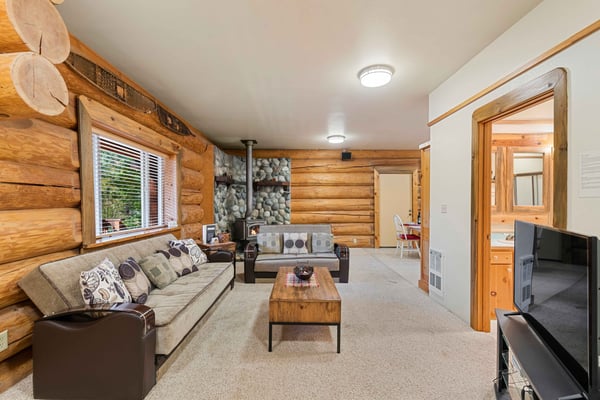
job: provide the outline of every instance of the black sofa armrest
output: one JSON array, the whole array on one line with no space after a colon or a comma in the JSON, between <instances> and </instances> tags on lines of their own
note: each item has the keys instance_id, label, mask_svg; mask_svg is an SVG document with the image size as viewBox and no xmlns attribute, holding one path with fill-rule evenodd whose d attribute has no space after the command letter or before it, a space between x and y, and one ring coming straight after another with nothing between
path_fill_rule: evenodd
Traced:
<instances>
[{"instance_id":1,"label":"black sofa armrest","mask_svg":"<svg viewBox=\"0 0 600 400\"><path fill-rule=\"evenodd\" d=\"M211 262L231 262L235 263L235 253L231 251L227 250L223 250L219 249L219 250L211 252L211 253L207 255L208 261Z\"/></svg>"},{"instance_id":2,"label":"black sofa armrest","mask_svg":"<svg viewBox=\"0 0 600 400\"><path fill-rule=\"evenodd\" d=\"M244 250L244 277L245 283L255 283L255 276L254 272L255 262L258 255L259 247L258 243L249 242L246 246Z\"/></svg>"},{"instance_id":3,"label":"black sofa armrest","mask_svg":"<svg viewBox=\"0 0 600 400\"><path fill-rule=\"evenodd\" d=\"M117 303L107 305L83 307L49 315L35 322L33 332L33 398L135 399L142 400L156 382L155 361L156 335L154 312L151 308L140 304L130 303Z\"/></svg>"},{"instance_id":4,"label":"black sofa armrest","mask_svg":"<svg viewBox=\"0 0 600 400\"><path fill-rule=\"evenodd\" d=\"M334 251L339 260L339 281L342 283L348 283L349 277L349 261L350 253L349 249L347 245L335 243L334 246Z\"/></svg>"}]
</instances>

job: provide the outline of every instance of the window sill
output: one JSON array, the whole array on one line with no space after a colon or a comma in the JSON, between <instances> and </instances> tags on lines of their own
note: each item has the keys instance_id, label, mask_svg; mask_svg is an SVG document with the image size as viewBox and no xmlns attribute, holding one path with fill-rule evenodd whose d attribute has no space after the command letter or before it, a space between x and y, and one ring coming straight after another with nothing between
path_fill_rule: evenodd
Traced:
<instances>
[{"instance_id":1,"label":"window sill","mask_svg":"<svg viewBox=\"0 0 600 400\"><path fill-rule=\"evenodd\" d=\"M171 233L178 237L181 232L181 227L180 226L173 228L164 228L139 232L123 235L116 237L107 237L99 239L94 243L86 244L82 245L82 253L99 249L136 241L147 238Z\"/></svg>"}]
</instances>

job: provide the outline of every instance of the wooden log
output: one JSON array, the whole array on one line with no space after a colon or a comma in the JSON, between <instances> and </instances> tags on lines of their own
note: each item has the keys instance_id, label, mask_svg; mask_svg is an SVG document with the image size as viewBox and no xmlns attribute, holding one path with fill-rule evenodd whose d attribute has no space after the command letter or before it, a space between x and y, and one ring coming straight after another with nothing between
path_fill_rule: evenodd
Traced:
<instances>
[{"instance_id":1,"label":"wooden log","mask_svg":"<svg viewBox=\"0 0 600 400\"><path fill-rule=\"evenodd\" d=\"M73 92L69 92L69 102L67 106L64 111L60 114L56 116L48 116L42 115L37 118L39 119L48 122L55 125L70 129L77 129L77 114L76 107L77 101L76 96Z\"/></svg>"},{"instance_id":2,"label":"wooden log","mask_svg":"<svg viewBox=\"0 0 600 400\"><path fill-rule=\"evenodd\" d=\"M55 66L42 56L32 53L12 53L8 54L0 54L0 116L4 118L27 118L48 115L54 116L63 113L69 100L67 87L65 82Z\"/></svg>"},{"instance_id":3,"label":"wooden log","mask_svg":"<svg viewBox=\"0 0 600 400\"><path fill-rule=\"evenodd\" d=\"M202 190L205 183L205 178L203 173L184 167L181 172L182 179L181 180L181 188L183 189ZM212 184L212 182L209 183Z\"/></svg>"},{"instance_id":4,"label":"wooden log","mask_svg":"<svg viewBox=\"0 0 600 400\"><path fill-rule=\"evenodd\" d=\"M191 169L197 171L202 171L204 166L204 153L200 154L190 149L182 148L181 153L180 151L181 157L181 164L183 167Z\"/></svg>"},{"instance_id":5,"label":"wooden log","mask_svg":"<svg viewBox=\"0 0 600 400\"><path fill-rule=\"evenodd\" d=\"M25 293L18 287L17 282L24 276L32 270L45 263L54 261L74 256L80 253L76 249L44 255L23 260L0 265L0 281L3 285L0 285L0 308L2 308L18 303L27 299Z\"/></svg>"},{"instance_id":6,"label":"wooden log","mask_svg":"<svg viewBox=\"0 0 600 400\"><path fill-rule=\"evenodd\" d=\"M374 236L334 236L334 240L336 243L343 244L347 245L348 247L363 248L370 248L374 247Z\"/></svg>"},{"instance_id":7,"label":"wooden log","mask_svg":"<svg viewBox=\"0 0 600 400\"><path fill-rule=\"evenodd\" d=\"M189 189L181 189L181 205L201 205L203 198L203 192L201 191Z\"/></svg>"},{"instance_id":8,"label":"wooden log","mask_svg":"<svg viewBox=\"0 0 600 400\"><path fill-rule=\"evenodd\" d=\"M0 380L0 393L5 391L31 373L32 369L32 348L29 347L16 355L0 363L0 376L3 376Z\"/></svg>"},{"instance_id":9,"label":"wooden log","mask_svg":"<svg viewBox=\"0 0 600 400\"><path fill-rule=\"evenodd\" d=\"M296 212L291 214L291 224L303 224L326 223L373 223L373 211L312 211L310 212Z\"/></svg>"},{"instance_id":10,"label":"wooden log","mask_svg":"<svg viewBox=\"0 0 600 400\"><path fill-rule=\"evenodd\" d=\"M0 182L40 185L73 188L79 188L80 184L78 172L70 171L43 166L37 166L25 164L21 164L17 162L7 161L0 160Z\"/></svg>"},{"instance_id":11,"label":"wooden log","mask_svg":"<svg viewBox=\"0 0 600 400\"><path fill-rule=\"evenodd\" d=\"M334 150L280 150L254 149L252 155L256 158L291 158L293 168L294 161L302 159L323 159L336 160L341 159L340 151ZM351 162L361 159L403 159L405 158L420 159L420 150L359 150L357 151L352 151L352 161L344 161ZM225 149L225 153L245 157L245 149Z\"/></svg>"},{"instance_id":12,"label":"wooden log","mask_svg":"<svg viewBox=\"0 0 600 400\"><path fill-rule=\"evenodd\" d=\"M0 211L0 220L3 228L0 232L0 264L16 261L47 254L73 249L81 245L81 221L79 209L62 208L60 209L26 210L8 211Z\"/></svg>"},{"instance_id":13,"label":"wooden log","mask_svg":"<svg viewBox=\"0 0 600 400\"><path fill-rule=\"evenodd\" d=\"M202 222L204 215L204 211L201 206L193 205L181 205L181 214L182 222L181 220L182 225L194 223Z\"/></svg>"},{"instance_id":14,"label":"wooden log","mask_svg":"<svg viewBox=\"0 0 600 400\"><path fill-rule=\"evenodd\" d=\"M0 159L22 163L47 166L67 170L77 171L80 167L77 132L42 121L29 119L9 120L0 121Z\"/></svg>"},{"instance_id":15,"label":"wooden log","mask_svg":"<svg viewBox=\"0 0 600 400\"><path fill-rule=\"evenodd\" d=\"M70 42L68 30L61 16L54 6L47 0L0 0L0 52L9 53L29 51L39 54L54 64L62 63L68 57L70 49Z\"/></svg>"},{"instance_id":16,"label":"wooden log","mask_svg":"<svg viewBox=\"0 0 600 400\"><path fill-rule=\"evenodd\" d=\"M295 186L293 182L291 190L292 199L308 199L319 198L323 199L350 198L373 198L374 194L374 189L372 185L362 186L352 186L344 187L335 185L323 186Z\"/></svg>"},{"instance_id":17,"label":"wooden log","mask_svg":"<svg viewBox=\"0 0 600 400\"><path fill-rule=\"evenodd\" d=\"M0 198L2 202L0 206L2 210L19 210L30 209L53 208L71 208L78 207L80 203L80 189L63 187L57 187L0 183Z\"/></svg>"},{"instance_id":18,"label":"wooden log","mask_svg":"<svg viewBox=\"0 0 600 400\"><path fill-rule=\"evenodd\" d=\"M181 234L181 238L191 238L199 242L202 240L202 223L192 223L190 224L186 224L182 225Z\"/></svg>"},{"instance_id":19,"label":"wooden log","mask_svg":"<svg viewBox=\"0 0 600 400\"><path fill-rule=\"evenodd\" d=\"M57 5L62 4L64 0L49 0L53 3L51 4Z\"/></svg>"},{"instance_id":20,"label":"wooden log","mask_svg":"<svg viewBox=\"0 0 600 400\"><path fill-rule=\"evenodd\" d=\"M11 53L9 54L0 54L0 109L2 113L0 117L5 118L26 118L37 117L41 115L59 115L64 111L69 101L69 93L65 82L55 66L43 57L32 53Z\"/></svg>"},{"instance_id":21,"label":"wooden log","mask_svg":"<svg viewBox=\"0 0 600 400\"><path fill-rule=\"evenodd\" d=\"M350 236L354 235L359 236L365 236L374 235L374 224L364 223L338 223L336 224L332 224L332 231L334 235L339 236Z\"/></svg>"},{"instance_id":22,"label":"wooden log","mask_svg":"<svg viewBox=\"0 0 600 400\"><path fill-rule=\"evenodd\" d=\"M373 210L374 204L373 199L321 199L317 198L313 199L297 199L291 198L291 213L302 211L325 210L352 211L359 211L363 210L366 211Z\"/></svg>"},{"instance_id":23,"label":"wooden log","mask_svg":"<svg viewBox=\"0 0 600 400\"><path fill-rule=\"evenodd\" d=\"M357 185L373 185L373 172L364 172L362 173L354 173L350 174L344 173L322 173L318 174L306 173L292 173L292 183L294 186L307 185L338 185L342 186L341 190L345 190L348 186Z\"/></svg>"},{"instance_id":24,"label":"wooden log","mask_svg":"<svg viewBox=\"0 0 600 400\"><path fill-rule=\"evenodd\" d=\"M4 351L0 353L0 362L18 353L25 348L30 346L33 330L34 322L43 316L41 313L29 300L0 310L0 331L8 330L8 348Z\"/></svg>"},{"instance_id":25,"label":"wooden log","mask_svg":"<svg viewBox=\"0 0 600 400\"><path fill-rule=\"evenodd\" d=\"M292 174L302 172L306 173L343 172L349 173L362 172L372 172L374 168L381 169L386 169L393 168L396 172L405 171L412 171L420 165L420 160L409 158L398 159L378 158L372 159L361 159L350 162L338 160L304 159L293 159L291 163Z\"/></svg>"}]
</instances>

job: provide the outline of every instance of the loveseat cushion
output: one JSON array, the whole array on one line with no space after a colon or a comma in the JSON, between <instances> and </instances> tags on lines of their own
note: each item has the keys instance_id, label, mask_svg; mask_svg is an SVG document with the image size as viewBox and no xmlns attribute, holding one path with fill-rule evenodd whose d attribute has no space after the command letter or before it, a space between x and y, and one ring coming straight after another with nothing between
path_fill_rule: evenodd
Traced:
<instances>
[{"instance_id":1,"label":"loveseat cushion","mask_svg":"<svg viewBox=\"0 0 600 400\"><path fill-rule=\"evenodd\" d=\"M308 238L308 232L283 232L283 254L308 254L307 242Z\"/></svg>"},{"instance_id":2,"label":"loveseat cushion","mask_svg":"<svg viewBox=\"0 0 600 400\"><path fill-rule=\"evenodd\" d=\"M311 253L328 253L334 251L334 242L332 233L318 232L312 233L311 248Z\"/></svg>"},{"instance_id":3,"label":"loveseat cushion","mask_svg":"<svg viewBox=\"0 0 600 400\"><path fill-rule=\"evenodd\" d=\"M259 232L257 235L257 244L259 245L259 249L260 253L267 254L278 254L282 252L281 243L281 234L277 233L270 232L266 233Z\"/></svg>"},{"instance_id":4,"label":"loveseat cushion","mask_svg":"<svg viewBox=\"0 0 600 400\"><path fill-rule=\"evenodd\" d=\"M294 266L301 263L305 263L314 266L326 267L331 271L339 271L339 260L335 254L336 253L309 253L311 254L296 255L274 254L260 254L257 258L254 265L254 270L257 272L277 272L281 266Z\"/></svg>"}]
</instances>

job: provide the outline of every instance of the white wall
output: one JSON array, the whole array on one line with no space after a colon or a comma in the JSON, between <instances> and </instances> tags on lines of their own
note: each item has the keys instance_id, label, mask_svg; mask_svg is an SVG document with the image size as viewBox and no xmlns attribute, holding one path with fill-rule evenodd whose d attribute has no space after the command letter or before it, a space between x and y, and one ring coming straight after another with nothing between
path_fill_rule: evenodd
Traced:
<instances>
[{"instance_id":1,"label":"white wall","mask_svg":"<svg viewBox=\"0 0 600 400\"><path fill-rule=\"evenodd\" d=\"M472 115L475 110L515 88L557 67L566 68L568 76L568 136L569 146L567 229L600 236L600 198L583 198L579 196L579 157L581 152L600 152L600 41L600 32L596 32L538 66L431 127L431 212L430 216L431 248L442 251L443 255L445 286L443 297L431 296L469 324L470 314L470 291L471 157ZM546 0L538 6L430 94L430 121L543 53L580 30L600 19L600 0L577 0L570 2L559 0ZM447 213L440 212L445 204Z\"/></svg>"}]
</instances>

